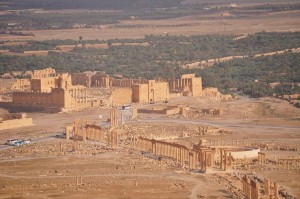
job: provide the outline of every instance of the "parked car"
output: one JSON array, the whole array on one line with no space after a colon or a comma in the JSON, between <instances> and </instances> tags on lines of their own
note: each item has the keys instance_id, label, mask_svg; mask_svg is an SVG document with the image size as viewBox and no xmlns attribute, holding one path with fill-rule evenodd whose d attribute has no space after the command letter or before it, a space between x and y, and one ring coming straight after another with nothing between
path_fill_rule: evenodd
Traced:
<instances>
[{"instance_id":1,"label":"parked car","mask_svg":"<svg viewBox=\"0 0 300 199\"><path fill-rule=\"evenodd\" d=\"M31 139L21 140L15 139L11 139L13 140L7 140L6 144L9 145L14 146L18 146L27 144L31 143Z\"/></svg>"},{"instance_id":2,"label":"parked car","mask_svg":"<svg viewBox=\"0 0 300 199\"><path fill-rule=\"evenodd\" d=\"M23 139L22 144L27 144L31 143L31 139L26 139L28 140L24 140Z\"/></svg>"},{"instance_id":3,"label":"parked car","mask_svg":"<svg viewBox=\"0 0 300 199\"><path fill-rule=\"evenodd\" d=\"M6 144L9 145L14 145L15 144L20 140L16 139L10 139L12 140L7 140Z\"/></svg>"},{"instance_id":4,"label":"parked car","mask_svg":"<svg viewBox=\"0 0 300 199\"><path fill-rule=\"evenodd\" d=\"M125 105L121 107L123 108L121 109L126 110L130 110L131 109L131 105Z\"/></svg>"}]
</instances>

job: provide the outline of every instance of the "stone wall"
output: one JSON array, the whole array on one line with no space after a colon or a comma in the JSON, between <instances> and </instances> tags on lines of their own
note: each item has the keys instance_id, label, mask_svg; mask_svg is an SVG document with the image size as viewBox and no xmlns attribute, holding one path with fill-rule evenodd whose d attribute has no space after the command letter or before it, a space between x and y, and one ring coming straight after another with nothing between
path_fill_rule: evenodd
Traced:
<instances>
[{"instance_id":1,"label":"stone wall","mask_svg":"<svg viewBox=\"0 0 300 199\"><path fill-rule=\"evenodd\" d=\"M111 104L114 105L119 105L128 104L132 103L132 89L128 88L113 88L111 92Z\"/></svg>"},{"instance_id":2,"label":"stone wall","mask_svg":"<svg viewBox=\"0 0 300 199\"><path fill-rule=\"evenodd\" d=\"M13 102L12 103L19 106L25 106L34 108L35 107L57 107L61 108L68 107L76 106L76 101L72 98L70 94L67 93L64 89L60 88L57 88L52 90L53 91L49 93L29 92L15 92L12 94L13 98Z\"/></svg>"},{"instance_id":3,"label":"stone wall","mask_svg":"<svg viewBox=\"0 0 300 199\"><path fill-rule=\"evenodd\" d=\"M146 84L134 84L136 85L132 85L132 91L133 99L132 97L133 102L143 103L148 102L148 85Z\"/></svg>"},{"instance_id":4,"label":"stone wall","mask_svg":"<svg viewBox=\"0 0 300 199\"><path fill-rule=\"evenodd\" d=\"M204 96L212 98L218 100L232 100L232 96L228 94L224 95L219 92L217 88L213 87L210 87L203 89L202 94L202 96Z\"/></svg>"},{"instance_id":5,"label":"stone wall","mask_svg":"<svg viewBox=\"0 0 300 199\"><path fill-rule=\"evenodd\" d=\"M91 86L90 75L83 73L75 73L71 75L72 83L74 85L81 85L86 87L90 87Z\"/></svg>"},{"instance_id":6,"label":"stone wall","mask_svg":"<svg viewBox=\"0 0 300 199\"><path fill-rule=\"evenodd\" d=\"M140 109L136 110L139 112L137 113L155 114L160 114L171 115L180 113L180 107L178 106L168 106L164 107L155 107Z\"/></svg>"},{"instance_id":7,"label":"stone wall","mask_svg":"<svg viewBox=\"0 0 300 199\"><path fill-rule=\"evenodd\" d=\"M31 88L31 83L29 79L16 79L12 84L10 88L10 90L15 91L29 91Z\"/></svg>"},{"instance_id":8,"label":"stone wall","mask_svg":"<svg viewBox=\"0 0 300 199\"><path fill-rule=\"evenodd\" d=\"M167 82L157 82L154 80L148 80L148 83L146 84L136 84L132 86L133 98L133 102L140 103L147 103L151 102L168 100L169 98L169 86Z\"/></svg>"},{"instance_id":9,"label":"stone wall","mask_svg":"<svg viewBox=\"0 0 300 199\"><path fill-rule=\"evenodd\" d=\"M26 118L26 116L27 118L26 113L7 113L9 114L5 114L3 117L4 122L6 120L23 119Z\"/></svg>"},{"instance_id":10,"label":"stone wall","mask_svg":"<svg viewBox=\"0 0 300 199\"><path fill-rule=\"evenodd\" d=\"M57 78L55 77L48 77L50 78L36 79L32 79L31 82L31 91L36 92L51 92L52 87L53 88L57 88L59 86L59 82Z\"/></svg>"},{"instance_id":11,"label":"stone wall","mask_svg":"<svg viewBox=\"0 0 300 199\"><path fill-rule=\"evenodd\" d=\"M26 126L33 125L32 120L32 118L24 118L20 119L17 119L1 121L0 124L0 130L3 130L8 129L21 127Z\"/></svg>"},{"instance_id":12,"label":"stone wall","mask_svg":"<svg viewBox=\"0 0 300 199\"><path fill-rule=\"evenodd\" d=\"M113 88L114 87L119 87L128 88L132 88L132 85L135 84L144 84L148 82L147 80L143 79L130 79L124 78L126 79L113 79L111 84Z\"/></svg>"}]
</instances>

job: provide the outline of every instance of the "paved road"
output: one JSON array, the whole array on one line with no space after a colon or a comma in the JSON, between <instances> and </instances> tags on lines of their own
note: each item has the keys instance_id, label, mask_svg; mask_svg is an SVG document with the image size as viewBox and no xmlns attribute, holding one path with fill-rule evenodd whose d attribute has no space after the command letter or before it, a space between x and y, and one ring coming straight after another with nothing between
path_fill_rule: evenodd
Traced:
<instances>
[{"instance_id":1,"label":"paved road","mask_svg":"<svg viewBox=\"0 0 300 199\"><path fill-rule=\"evenodd\" d=\"M61 134L57 133L53 134L52 134L44 137L32 139L30 144L33 143L41 142L44 141L55 138L56 135L62 135L62 132ZM18 147L17 146L5 145L0 145L0 151L2 150L6 150L14 147Z\"/></svg>"}]
</instances>

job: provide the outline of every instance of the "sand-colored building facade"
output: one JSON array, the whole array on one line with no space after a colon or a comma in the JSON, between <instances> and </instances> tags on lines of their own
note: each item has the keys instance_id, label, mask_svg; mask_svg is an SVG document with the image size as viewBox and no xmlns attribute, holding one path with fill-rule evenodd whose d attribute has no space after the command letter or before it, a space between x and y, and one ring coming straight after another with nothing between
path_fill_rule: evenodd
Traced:
<instances>
[{"instance_id":1,"label":"sand-colored building facade","mask_svg":"<svg viewBox=\"0 0 300 199\"><path fill-rule=\"evenodd\" d=\"M149 103L157 101L161 101L168 100L169 98L169 86L168 82L161 82L154 80L148 80L148 82L147 83L137 84L132 85L132 91L133 99L132 97L134 103Z\"/></svg>"},{"instance_id":2,"label":"sand-colored building facade","mask_svg":"<svg viewBox=\"0 0 300 199\"><path fill-rule=\"evenodd\" d=\"M202 94L202 78L198 77L196 77L194 73L192 74L184 74L179 77L181 78L170 80L169 82L170 92L178 93L182 93L183 96L201 96Z\"/></svg>"}]
</instances>

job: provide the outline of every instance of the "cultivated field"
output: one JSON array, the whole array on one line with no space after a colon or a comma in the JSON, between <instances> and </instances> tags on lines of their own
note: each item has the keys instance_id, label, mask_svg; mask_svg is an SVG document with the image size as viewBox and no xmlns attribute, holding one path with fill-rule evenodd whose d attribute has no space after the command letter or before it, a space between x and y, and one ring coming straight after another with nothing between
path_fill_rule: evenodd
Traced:
<instances>
[{"instance_id":1,"label":"cultivated field","mask_svg":"<svg viewBox=\"0 0 300 199\"><path fill-rule=\"evenodd\" d=\"M285 12L277 12L269 14L264 14L257 16L250 16L242 18L236 17L227 17L215 16L210 19L197 19L197 17L192 16L180 18L164 20L133 20L121 21L120 24L107 26L103 28L95 29L96 28L82 29L48 30L44 30L24 31L24 33L33 33L35 37L25 36L0 35L0 40L31 40L68 39L72 39L77 40L81 36L86 40L91 40L96 39L103 40L120 38L119 39L131 38L133 39L142 38L146 35L152 34L157 35L163 35L167 33L172 35L221 34L234 34L239 35L250 34L263 31L278 31L282 32L289 31L300 31L300 23L299 19L300 11L287 11Z\"/></svg>"}]
</instances>

